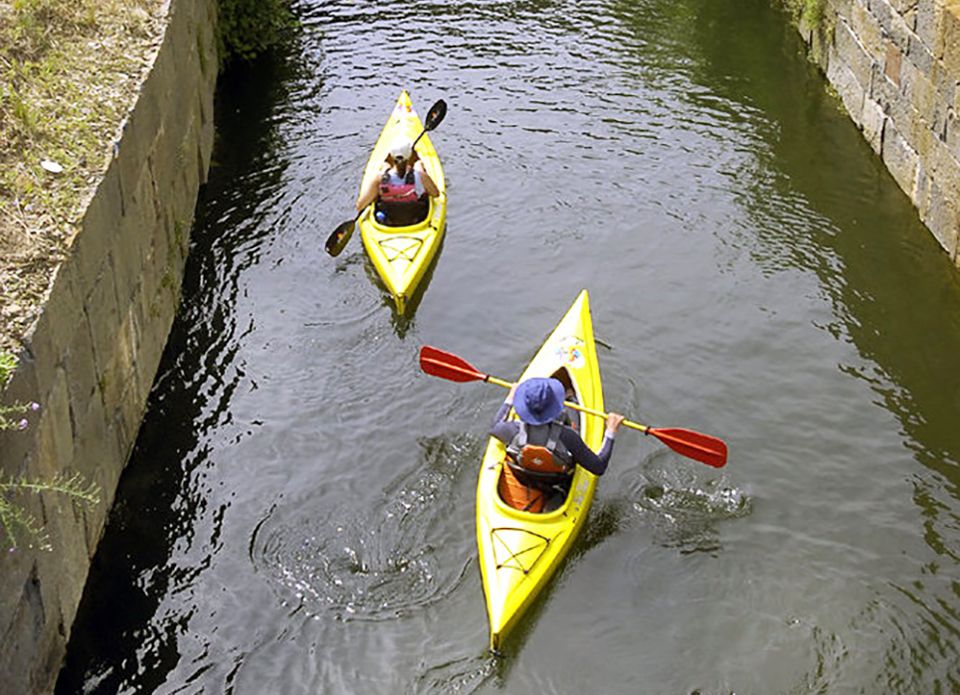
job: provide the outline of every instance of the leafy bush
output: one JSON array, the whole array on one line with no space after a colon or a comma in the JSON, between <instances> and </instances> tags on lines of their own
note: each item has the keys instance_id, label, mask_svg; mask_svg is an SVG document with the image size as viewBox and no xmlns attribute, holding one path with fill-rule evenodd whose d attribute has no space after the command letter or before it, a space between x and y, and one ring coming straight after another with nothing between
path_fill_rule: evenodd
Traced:
<instances>
[{"instance_id":1,"label":"leafy bush","mask_svg":"<svg viewBox=\"0 0 960 695\"><path fill-rule=\"evenodd\" d=\"M226 61L236 58L249 60L262 53L281 41L286 31L296 25L287 0L219 0L219 37L222 57Z\"/></svg>"}]
</instances>

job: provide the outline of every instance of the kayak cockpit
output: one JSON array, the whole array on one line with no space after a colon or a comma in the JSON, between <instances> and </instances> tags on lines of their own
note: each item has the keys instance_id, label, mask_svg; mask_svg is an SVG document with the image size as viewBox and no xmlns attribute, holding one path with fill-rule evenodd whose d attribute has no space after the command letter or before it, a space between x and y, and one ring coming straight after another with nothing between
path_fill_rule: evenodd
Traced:
<instances>
[{"instance_id":1,"label":"kayak cockpit","mask_svg":"<svg viewBox=\"0 0 960 695\"><path fill-rule=\"evenodd\" d=\"M522 480L504 458L497 487L498 495L503 503L513 509L530 513L543 514L558 510L567 504L570 494L572 475L560 479L534 483ZM579 398L573 381L566 367L561 367L551 375L563 384L566 394L566 400L579 403ZM566 406L563 417L568 425L581 432L580 412Z\"/></svg>"}]
</instances>

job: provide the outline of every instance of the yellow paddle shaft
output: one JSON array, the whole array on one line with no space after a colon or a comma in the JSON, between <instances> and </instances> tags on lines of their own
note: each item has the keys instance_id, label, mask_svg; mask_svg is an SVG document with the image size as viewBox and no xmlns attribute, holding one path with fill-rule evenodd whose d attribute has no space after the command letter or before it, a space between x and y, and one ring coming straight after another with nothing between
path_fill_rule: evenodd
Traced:
<instances>
[{"instance_id":1,"label":"yellow paddle shaft","mask_svg":"<svg viewBox=\"0 0 960 695\"><path fill-rule=\"evenodd\" d=\"M578 411L606 419L607 413L580 405L580 404L569 401L564 401L564 405ZM484 379L485 381L508 389L512 388L515 384L490 375L485 375ZM624 419L622 423L625 426L646 433L650 428L644 425Z\"/></svg>"}]
</instances>

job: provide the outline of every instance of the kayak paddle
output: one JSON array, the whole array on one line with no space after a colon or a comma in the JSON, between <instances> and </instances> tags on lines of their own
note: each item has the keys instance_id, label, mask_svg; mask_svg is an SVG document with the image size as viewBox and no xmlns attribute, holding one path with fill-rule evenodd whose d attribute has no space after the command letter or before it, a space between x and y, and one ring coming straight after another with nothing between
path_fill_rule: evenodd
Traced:
<instances>
[{"instance_id":1,"label":"kayak paddle","mask_svg":"<svg viewBox=\"0 0 960 695\"><path fill-rule=\"evenodd\" d=\"M356 223L364 210L360 210L353 220L342 222L329 236L325 244L326 252L331 256L336 257L341 253L354 232ZM423 129L414 141L411 150L417 143L425 133L436 128L445 117L447 106L444 100L440 99L431 107L426 116Z\"/></svg>"},{"instance_id":2,"label":"kayak paddle","mask_svg":"<svg viewBox=\"0 0 960 695\"><path fill-rule=\"evenodd\" d=\"M715 437L687 429L679 428L654 428L624 419L622 424L645 434L654 436L677 453L716 468L724 467L727 459L727 446L723 441ZM419 360L421 368L427 374L460 383L480 380L510 389L514 384L480 372L470 364L458 356L427 345L421 347ZM566 400L564 405L582 412L604 418L608 414Z\"/></svg>"}]
</instances>

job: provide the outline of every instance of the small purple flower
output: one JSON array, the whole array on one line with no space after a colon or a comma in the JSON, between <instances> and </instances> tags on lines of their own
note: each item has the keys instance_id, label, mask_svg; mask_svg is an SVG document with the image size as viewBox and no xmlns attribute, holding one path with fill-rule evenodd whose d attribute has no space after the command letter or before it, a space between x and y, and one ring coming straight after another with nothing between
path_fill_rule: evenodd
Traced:
<instances>
[{"instance_id":1,"label":"small purple flower","mask_svg":"<svg viewBox=\"0 0 960 695\"><path fill-rule=\"evenodd\" d=\"M35 402L31 402L29 405L29 409L34 412L39 410L41 406L40 405L39 403Z\"/></svg>"},{"instance_id":2,"label":"small purple flower","mask_svg":"<svg viewBox=\"0 0 960 695\"><path fill-rule=\"evenodd\" d=\"M17 425L17 429L20 430L25 430L29 425L29 424L28 420L24 418L19 421Z\"/></svg>"}]
</instances>

